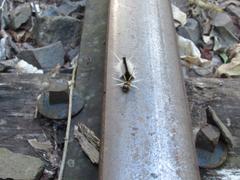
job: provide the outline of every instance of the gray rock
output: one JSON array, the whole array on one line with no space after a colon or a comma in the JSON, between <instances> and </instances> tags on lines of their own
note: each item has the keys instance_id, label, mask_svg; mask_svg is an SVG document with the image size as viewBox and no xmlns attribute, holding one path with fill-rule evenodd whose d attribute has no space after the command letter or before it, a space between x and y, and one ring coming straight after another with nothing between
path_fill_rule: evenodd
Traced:
<instances>
[{"instance_id":1,"label":"gray rock","mask_svg":"<svg viewBox=\"0 0 240 180\"><path fill-rule=\"evenodd\" d=\"M6 66L0 63L0 73L5 71L6 70Z\"/></svg>"},{"instance_id":2,"label":"gray rock","mask_svg":"<svg viewBox=\"0 0 240 180\"><path fill-rule=\"evenodd\" d=\"M17 153L14 153L5 148L0 148L0 179L5 179L10 178L8 179L34 180L39 178L40 177L44 167L44 163L38 158L21 154Z\"/></svg>"},{"instance_id":3,"label":"gray rock","mask_svg":"<svg viewBox=\"0 0 240 180\"><path fill-rule=\"evenodd\" d=\"M81 1L79 2L74 2L67 0L65 0L58 8L58 10L61 14L66 15L70 15L75 12L78 12L83 11L84 7L84 5Z\"/></svg>"},{"instance_id":4,"label":"gray rock","mask_svg":"<svg viewBox=\"0 0 240 180\"><path fill-rule=\"evenodd\" d=\"M211 64L207 64L201 67L202 66L199 66L193 65L192 68L195 73L199 76L204 77L209 77L213 76L213 69L214 71L213 67L215 67Z\"/></svg>"},{"instance_id":5,"label":"gray rock","mask_svg":"<svg viewBox=\"0 0 240 180\"><path fill-rule=\"evenodd\" d=\"M58 12L58 8L57 7L53 5L49 5L47 8L40 13L40 16L44 16L42 17L47 16L58 16L61 14Z\"/></svg>"},{"instance_id":6,"label":"gray rock","mask_svg":"<svg viewBox=\"0 0 240 180\"><path fill-rule=\"evenodd\" d=\"M24 50L20 52L17 56L20 59L22 59L30 64L31 64L39 69L43 69L48 70L54 67L58 64L62 65L64 62L64 51L63 46L61 42L57 42L41 48L32 49L28 50Z\"/></svg>"},{"instance_id":7,"label":"gray rock","mask_svg":"<svg viewBox=\"0 0 240 180\"><path fill-rule=\"evenodd\" d=\"M223 63L220 57L216 55L215 55L212 57L211 64L214 68L217 67L218 67L223 64Z\"/></svg>"},{"instance_id":8,"label":"gray rock","mask_svg":"<svg viewBox=\"0 0 240 180\"><path fill-rule=\"evenodd\" d=\"M9 37L7 36L3 37L0 39L0 60L5 60L11 56L10 47Z\"/></svg>"},{"instance_id":9,"label":"gray rock","mask_svg":"<svg viewBox=\"0 0 240 180\"><path fill-rule=\"evenodd\" d=\"M219 13L214 16L212 24L217 27L222 27L226 25L230 25L232 24L232 20L230 16L226 13Z\"/></svg>"},{"instance_id":10,"label":"gray rock","mask_svg":"<svg viewBox=\"0 0 240 180\"><path fill-rule=\"evenodd\" d=\"M16 56L15 58L2 61L0 61L0 64L10 69L13 68L11 69L15 68L15 67L19 60Z\"/></svg>"},{"instance_id":11,"label":"gray rock","mask_svg":"<svg viewBox=\"0 0 240 180\"><path fill-rule=\"evenodd\" d=\"M8 10L7 3L5 3L2 10L1 8L0 10L0 14L2 18L2 21L1 19L2 22L0 22L1 23L1 27L2 29L6 29L6 27L8 27L10 22L9 15L8 17L9 11Z\"/></svg>"},{"instance_id":12,"label":"gray rock","mask_svg":"<svg viewBox=\"0 0 240 180\"><path fill-rule=\"evenodd\" d=\"M196 44L197 44L200 38L200 29L198 21L192 18L188 18L187 21L187 22L183 27L179 27L177 31L179 35L180 35L186 38L191 40Z\"/></svg>"},{"instance_id":13,"label":"gray rock","mask_svg":"<svg viewBox=\"0 0 240 180\"><path fill-rule=\"evenodd\" d=\"M73 47L77 46L80 42L81 33L82 27L82 22L76 19L66 16L47 16L39 18L39 22L35 24L33 32L33 36L36 41L39 45L46 45L59 41L61 41L63 45L69 47Z\"/></svg>"},{"instance_id":14,"label":"gray rock","mask_svg":"<svg viewBox=\"0 0 240 180\"><path fill-rule=\"evenodd\" d=\"M214 37L214 46L213 50L216 51L220 49L224 49L232 47L233 45L238 43L239 42L238 38L231 33L224 27L214 27L214 28L211 33L211 36Z\"/></svg>"},{"instance_id":15,"label":"gray rock","mask_svg":"<svg viewBox=\"0 0 240 180\"><path fill-rule=\"evenodd\" d=\"M186 13L188 11L189 7L188 8L189 4L188 0L171 0L172 3L179 8L184 12Z\"/></svg>"},{"instance_id":16,"label":"gray rock","mask_svg":"<svg viewBox=\"0 0 240 180\"><path fill-rule=\"evenodd\" d=\"M240 18L240 7L237 6L232 4L231 6L230 4L227 8L228 12L229 11L239 18Z\"/></svg>"},{"instance_id":17,"label":"gray rock","mask_svg":"<svg viewBox=\"0 0 240 180\"><path fill-rule=\"evenodd\" d=\"M17 29L23 24L27 22L31 15L32 11L30 4L26 3L27 4L20 5L15 9L11 13L11 27L16 30Z\"/></svg>"},{"instance_id":18,"label":"gray rock","mask_svg":"<svg viewBox=\"0 0 240 180\"><path fill-rule=\"evenodd\" d=\"M237 27L234 25L232 20L230 16L226 13L217 13L219 14L215 14L217 15L213 17L213 21L212 23L215 27L214 29L222 34L222 35L220 36L225 36L224 33L222 33L223 29L227 32L234 38L237 40L239 39L237 37L239 36L238 31L239 31Z\"/></svg>"},{"instance_id":19,"label":"gray rock","mask_svg":"<svg viewBox=\"0 0 240 180\"><path fill-rule=\"evenodd\" d=\"M80 47L79 46L73 49L70 49L67 53L68 60L72 61L74 58L75 57L77 56L80 50Z\"/></svg>"},{"instance_id":20,"label":"gray rock","mask_svg":"<svg viewBox=\"0 0 240 180\"><path fill-rule=\"evenodd\" d=\"M1 35L0 40L0 61L3 60L4 60L14 57L16 53L17 53L19 49L13 41L12 42L11 36L6 33L7 32L3 30L1 31L0 32L0 37Z\"/></svg>"},{"instance_id":21,"label":"gray rock","mask_svg":"<svg viewBox=\"0 0 240 180\"><path fill-rule=\"evenodd\" d=\"M5 61L0 61L0 72L9 73L9 72L13 72L18 61L17 57L13 58L15 59L3 60Z\"/></svg>"}]
</instances>

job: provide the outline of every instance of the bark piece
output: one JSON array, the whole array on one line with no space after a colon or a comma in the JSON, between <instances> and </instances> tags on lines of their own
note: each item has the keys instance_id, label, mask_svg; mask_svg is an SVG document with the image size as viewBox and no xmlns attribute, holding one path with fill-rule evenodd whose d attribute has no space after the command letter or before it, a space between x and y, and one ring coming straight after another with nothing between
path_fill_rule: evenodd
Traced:
<instances>
[{"instance_id":1,"label":"bark piece","mask_svg":"<svg viewBox=\"0 0 240 180\"><path fill-rule=\"evenodd\" d=\"M88 128L88 127L81 123L79 123L78 126L75 126L74 131L75 138L79 140L78 141L83 150L89 158L93 164L98 164L99 162L99 155L100 145L100 141L98 137L96 137L95 133Z\"/></svg>"}]
</instances>

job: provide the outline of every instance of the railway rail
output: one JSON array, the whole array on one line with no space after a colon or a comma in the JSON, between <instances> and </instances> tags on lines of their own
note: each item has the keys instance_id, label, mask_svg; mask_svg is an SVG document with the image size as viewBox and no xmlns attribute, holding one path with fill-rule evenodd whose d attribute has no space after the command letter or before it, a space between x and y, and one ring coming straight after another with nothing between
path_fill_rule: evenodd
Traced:
<instances>
[{"instance_id":1,"label":"railway rail","mask_svg":"<svg viewBox=\"0 0 240 180\"><path fill-rule=\"evenodd\" d=\"M172 15L170 2L166 0L158 0L144 1L134 0L130 1L124 0L110 0L109 26L107 48L106 92L105 101L105 105L102 130L102 160L100 163L100 179L104 180L145 179L199 179L199 175L197 166L192 138L192 134L190 116L186 100L185 89L178 58L178 52L176 46L175 31L172 20ZM120 61L131 64L135 72L130 73L133 80L130 80L130 87L129 91L124 90L129 80L128 76L130 67L125 67L125 74L118 76L117 67ZM116 79L123 76L122 80ZM122 86L122 90L118 85Z\"/></svg>"},{"instance_id":2,"label":"railway rail","mask_svg":"<svg viewBox=\"0 0 240 180\"><path fill-rule=\"evenodd\" d=\"M166 0L137 1L103 0L98 1L90 0L87 5L82 41L77 83L77 88L85 97L89 97L87 105L81 113L73 119L72 127L79 122L83 122L100 136L100 124L102 119L102 146L100 168L100 172L98 176L98 168L92 165L86 158L83 152L79 152L79 145L75 140L70 141L67 158L67 162L75 162L66 164L63 179L80 179L118 179L147 179L152 178L163 179L200 179L192 140L190 115L187 108L185 91L178 59L175 36L172 19L170 3ZM126 58L127 64L131 63L134 67L134 79L130 83L129 90L126 94L121 89L123 79L119 76L117 70L122 58ZM106 70L106 86L105 91L103 83ZM101 105L105 98L104 109ZM104 42L108 39L106 47ZM106 48L108 53L105 58Z\"/></svg>"},{"instance_id":3,"label":"railway rail","mask_svg":"<svg viewBox=\"0 0 240 180\"><path fill-rule=\"evenodd\" d=\"M84 17L84 23L81 41L80 56L77 73L76 84L74 91L82 101L82 111L72 118L69 131L71 136L64 139L69 144L66 153L66 163L62 163L61 178L65 180L128 179L200 179L194 146L192 142L192 129L183 80L176 47L175 32L173 27L170 3L166 0L151 0L147 2L140 0L88 0ZM65 121L60 122L43 117L33 116L36 109L37 97L42 91L42 86L49 78L49 74L22 75L11 73L1 73L1 92L2 100L0 104L2 108L1 143L1 148L6 148L16 153L25 154L42 158L46 166L42 176L44 178L56 177L58 163L54 161L60 159L55 153L61 150L65 125ZM212 107L216 113L233 133L236 146L228 157L228 161L218 169L201 169L201 179L212 179L238 176L240 151L239 144L239 101L239 79L199 78L192 77L185 80L191 111L193 127L199 127L199 123L207 119L204 115L207 106ZM101 139L101 157L99 165L94 165L98 160L91 162L83 151L74 135L73 128L82 122ZM50 150L49 159L45 158L45 151L38 152L29 142L29 138L46 137L45 140L57 141L54 145L54 151ZM56 80L63 80L67 82L71 77L64 73L56 76ZM95 150L99 148L98 144Z\"/></svg>"}]
</instances>

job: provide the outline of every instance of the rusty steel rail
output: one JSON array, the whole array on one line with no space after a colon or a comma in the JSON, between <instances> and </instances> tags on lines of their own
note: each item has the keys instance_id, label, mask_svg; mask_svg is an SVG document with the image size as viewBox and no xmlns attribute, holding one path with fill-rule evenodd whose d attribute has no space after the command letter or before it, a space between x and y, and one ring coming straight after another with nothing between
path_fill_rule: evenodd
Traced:
<instances>
[{"instance_id":1,"label":"rusty steel rail","mask_svg":"<svg viewBox=\"0 0 240 180\"><path fill-rule=\"evenodd\" d=\"M199 179L199 174L192 137L190 116L186 100L185 90L179 63L179 59L176 46L175 31L173 26L170 2L166 0L111 0L110 4L109 25L107 53L106 87L105 106L102 130L102 137L100 171L100 180L135 180L165 179L169 180L186 179L192 180ZM114 53L121 58L124 57L129 58L133 55L132 62L135 66L136 74L136 79L141 80L135 84L139 89L133 88L127 93L122 92L121 88L115 84L119 83L112 77L116 77L115 66L118 61L114 55Z\"/></svg>"}]
</instances>

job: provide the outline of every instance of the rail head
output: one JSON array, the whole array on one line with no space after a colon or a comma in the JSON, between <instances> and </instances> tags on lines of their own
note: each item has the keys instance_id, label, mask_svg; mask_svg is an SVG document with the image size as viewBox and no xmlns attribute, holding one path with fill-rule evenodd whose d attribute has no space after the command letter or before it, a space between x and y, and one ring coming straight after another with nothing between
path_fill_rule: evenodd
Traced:
<instances>
[{"instance_id":1,"label":"rail head","mask_svg":"<svg viewBox=\"0 0 240 180\"><path fill-rule=\"evenodd\" d=\"M142 0L111 0L110 4L109 25L107 52L107 67L105 105L102 132L102 142L100 169L100 179L104 180L147 179L200 179L192 139L191 123L179 61L176 45L175 32L172 20L171 7L168 0L152 0L148 1ZM123 91L124 85L129 79L126 74L127 69L133 77L130 81L128 92ZM121 73L118 72L119 66L122 62ZM128 70L132 68L130 68L129 64L134 67L132 71ZM124 66L124 58L128 65Z\"/></svg>"}]
</instances>

